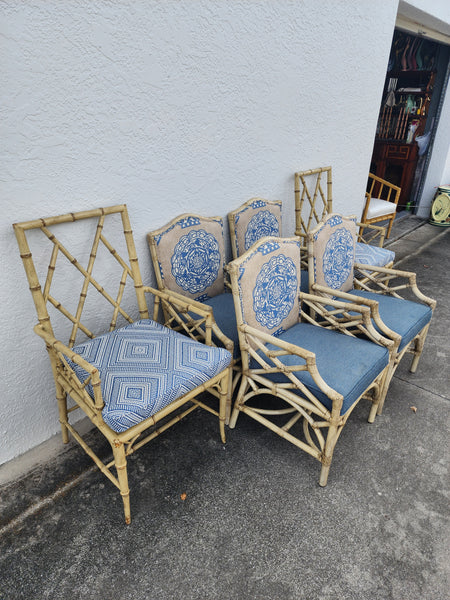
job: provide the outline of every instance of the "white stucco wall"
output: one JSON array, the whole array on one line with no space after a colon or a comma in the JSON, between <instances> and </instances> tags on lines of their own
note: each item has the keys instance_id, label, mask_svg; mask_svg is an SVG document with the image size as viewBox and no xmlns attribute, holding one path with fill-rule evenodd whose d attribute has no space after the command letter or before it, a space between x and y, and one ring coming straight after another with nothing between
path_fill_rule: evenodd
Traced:
<instances>
[{"instance_id":1,"label":"white stucco wall","mask_svg":"<svg viewBox=\"0 0 450 600\"><path fill-rule=\"evenodd\" d=\"M17 221L123 202L128 203L144 280L154 281L144 234L184 211L223 216L253 195L284 201L284 234L294 234L294 171L332 164L335 210L360 214L398 1L385 0L375 6L368 0L283 1L275 0L184 0L123 0L111 3L100 0L5 0L0 4L2 37L1 87L2 168L0 210L2 277L1 297L2 305L0 464L37 445L59 430L51 375L44 346L31 330L36 319L11 225Z\"/></svg>"}]
</instances>

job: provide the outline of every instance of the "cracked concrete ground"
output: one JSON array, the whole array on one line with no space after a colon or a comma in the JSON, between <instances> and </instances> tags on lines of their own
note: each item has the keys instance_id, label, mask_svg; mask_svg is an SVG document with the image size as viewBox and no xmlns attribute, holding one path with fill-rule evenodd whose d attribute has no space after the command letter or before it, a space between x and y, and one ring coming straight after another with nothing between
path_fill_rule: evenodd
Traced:
<instances>
[{"instance_id":1,"label":"cracked concrete ground","mask_svg":"<svg viewBox=\"0 0 450 600\"><path fill-rule=\"evenodd\" d=\"M371 425L367 424L368 406L361 403L353 413L337 445L327 488L317 486L320 463L242 414L234 430L227 430L227 445L221 445L216 420L208 413L195 413L130 458L129 469L133 521L129 527L123 523L121 498L114 487L94 468L81 449L74 445L0 487L0 600L82 599L223 600L245 599L266 600L448 600L450 587L449 560L449 403L450 231L407 217L396 224L389 247L395 251L401 268L416 271L420 289L439 301L416 375L409 374L407 358L401 363L392 382L382 415ZM19 472L20 461L0 468L0 479L7 469ZM101 455L108 451L100 439L94 443Z\"/></svg>"}]
</instances>

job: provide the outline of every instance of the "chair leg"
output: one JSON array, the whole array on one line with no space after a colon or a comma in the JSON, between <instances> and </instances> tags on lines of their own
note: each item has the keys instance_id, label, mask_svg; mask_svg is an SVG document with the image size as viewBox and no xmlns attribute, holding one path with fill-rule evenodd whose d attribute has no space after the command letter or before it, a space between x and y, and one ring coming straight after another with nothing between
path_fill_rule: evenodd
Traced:
<instances>
[{"instance_id":1,"label":"chair leg","mask_svg":"<svg viewBox=\"0 0 450 600\"><path fill-rule=\"evenodd\" d=\"M416 339L415 342L414 354L410 369L411 374L416 372L419 361L423 348L429 328L428 324L422 331Z\"/></svg>"},{"instance_id":2,"label":"chair leg","mask_svg":"<svg viewBox=\"0 0 450 600\"><path fill-rule=\"evenodd\" d=\"M231 368L228 373L221 379L219 391L220 391L219 410L219 419L220 435L222 443L226 444L225 427L225 423L229 418L229 404L228 400L230 397L230 389L232 373Z\"/></svg>"},{"instance_id":3,"label":"chair leg","mask_svg":"<svg viewBox=\"0 0 450 600\"><path fill-rule=\"evenodd\" d=\"M390 218L388 227L386 235L386 239L388 239L390 235L393 225L395 219L396 213L394 213Z\"/></svg>"},{"instance_id":4,"label":"chair leg","mask_svg":"<svg viewBox=\"0 0 450 600\"><path fill-rule=\"evenodd\" d=\"M123 501L125 520L126 524L130 524L131 520L130 501L130 493L128 485L127 464L124 445L116 439L112 445L112 447L119 485L120 492Z\"/></svg>"},{"instance_id":5,"label":"chair leg","mask_svg":"<svg viewBox=\"0 0 450 600\"><path fill-rule=\"evenodd\" d=\"M244 375L242 375L241 383L240 385L238 394L235 402L230 421L229 426L232 430L235 426L240 411L239 410L240 406L243 404L243 400L247 386L247 377Z\"/></svg>"},{"instance_id":6,"label":"chair leg","mask_svg":"<svg viewBox=\"0 0 450 600\"><path fill-rule=\"evenodd\" d=\"M61 427L62 439L64 444L67 444L69 441L69 433L66 425L68 421L67 400L66 394L63 389L60 385L56 384L56 397L58 405L59 415L59 419Z\"/></svg>"},{"instance_id":7,"label":"chair leg","mask_svg":"<svg viewBox=\"0 0 450 600\"><path fill-rule=\"evenodd\" d=\"M340 432L339 428L335 425L330 425L328 431L324 449L322 455L321 460L322 466L320 474L319 483L320 487L325 487L327 484L328 477L333 455L334 449Z\"/></svg>"}]
</instances>

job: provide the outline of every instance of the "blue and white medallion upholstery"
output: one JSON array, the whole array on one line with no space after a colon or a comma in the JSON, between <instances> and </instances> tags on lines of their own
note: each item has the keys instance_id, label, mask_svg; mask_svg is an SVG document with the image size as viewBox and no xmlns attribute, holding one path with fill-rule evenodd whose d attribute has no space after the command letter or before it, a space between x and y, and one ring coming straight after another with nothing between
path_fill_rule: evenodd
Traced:
<instances>
[{"instance_id":1,"label":"blue and white medallion upholstery","mask_svg":"<svg viewBox=\"0 0 450 600\"><path fill-rule=\"evenodd\" d=\"M226 291L224 272L225 259L223 221L222 217L207 217L191 214L182 214L172 220L166 225L148 234L148 239L159 290L166 288L212 307L215 322L223 334L233 341L235 358L239 357L239 347L235 313L232 294Z\"/></svg>"},{"instance_id":2,"label":"blue and white medallion upholstery","mask_svg":"<svg viewBox=\"0 0 450 600\"><path fill-rule=\"evenodd\" d=\"M281 201L271 201L260 198L252 198L244 203L237 209L228 214L229 226L233 258L237 258L247 250L256 242L264 236L270 236L279 237L282 233L282 206Z\"/></svg>"},{"instance_id":3,"label":"blue and white medallion upholstery","mask_svg":"<svg viewBox=\"0 0 450 600\"><path fill-rule=\"evenodd\" d=\"M314 250L313 254L314 272L314 282L336 290L347 291L353 288L353 267L355 260L356 228L356 217L344 217L333 214L324 219L324 221L317 226L312 234L314 238Z\"/></svg>"},{"instance_id":4,"label":"blue and white medallion upholstery","mask_svg":"<svg viewBox=\"0 0 450 600\"><path fill-rule=\"evenodd\" d=\"M299 266L300 254L300 241L296 238L284 239L282 249L277 238L272 238L268 242L265 237L263 242L255 244L244 256L239 268L239 296L244 322L263 330L272 335L279 335L298 321L299 306L300 270Z\"/></svg>"},{"instance_id":5,"label":"blue and white medallion upholstery","mask_svg":"<svg viewBox=\"0 0 450 600\"><path fill-rule=\"evenodd\" d=\"M202 301L224 292L224 245L223 220L219 217L208 218L197 215L184 214L177 217L160 229L150 233L148 237L153 239L156 245L158 269L154 268L158 279L167 288L197 300Z\"/></svg>"},{"instance_id":6,"label":"blue and white medallion upholstery","mask_svg":"<svg viewBox=\"0 0 450 600\"><path fill-rule=\"evenodd\" d=\"M236 302L237 321L242 352L243 378L238 392L229 426L234 427L241 411L313 456L323 464L319 484L326 485L334 448L341 429L359 400L370 392L370 398L373 402L369 417L372 423L381 395L382 383L388 368L390 356L388 345L354 337L322 326L311 313L300 310L299 291L301 278L299 238L265 237L256 242L249 250L229 264L229 271ZM335 218L334 241L340 247L339 255L330 255L328 262L330 271L335 275L341 262L348 268L349 241L340 221ZM259 403L259 397L273 395L279 399L279 404L269 407ZM302 300L324 305L330 301L304 293ZM303 435L297 435L301 429L298 425L303 418Z\"/></svg>"},{"instance_id":7,"label":"blue and white medallion upholstery","mask_svg":"<svg viewBox=\"0 0 450 600\"><path fill-rule=\"evenodd\" d=\"M194 295L200 292L204 292L208 288L217 280L222 263L218 240L213 234L209 233L203 229L198 230L192 230L188 233L180 238L175 247L171 260L171 270L177 284L184 290Z\"/></svg>"},{"instance_id":8,"label":"blue and white medallion upholstery","mask_svg":"<svg viewBox=\"0 0 450 600\"><path fill-rule=\"evenodd\" d=\"M101 389L105 405L102 411L103 420L113 431L122 432L153 415L186 393L206 382L229 366L231 361L231 354L225 349L205 345L148 319L144 319L77 345L72 350L98 369L101 380ZM81 381L85 381L89 374L68 358L67 361ZM93 397L92 385L88 384L87 391Z\"/></svg>"}]
</instances>

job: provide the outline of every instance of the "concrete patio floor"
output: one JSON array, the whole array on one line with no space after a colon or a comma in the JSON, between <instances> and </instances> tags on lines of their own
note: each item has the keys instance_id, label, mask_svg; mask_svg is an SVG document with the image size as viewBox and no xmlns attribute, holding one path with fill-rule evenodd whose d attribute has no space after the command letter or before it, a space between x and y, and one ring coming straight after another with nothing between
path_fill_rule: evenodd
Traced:
<instances>
[{"instance_id":1,"label":"concrete patio floor","mask_svg":"<svg viewBox=\"0 0 450 600\"><path fill-rule=\"evenodd\" d=\"M227 445L220 444L217 421L207 413L196 412L129 459L132 525L124 525L120 494L74 443L20 475L25 457L0 467L0 600L84 599L153 600L448 600L450 591L449 427L450 228L435 227L413 216L397 219L388 247L396 251L398 268L416 271L420 290L439 301L416 375L408 372L409 360L405 357L393 379L382 415L371 425L367 423L368 405L361 402L352 415L337 445L327 488L318 487L320 463L242 414L234 430L227 430ZM94 443L103 455L107 449L100 440Z\"/></svg>"}]
</instances>

